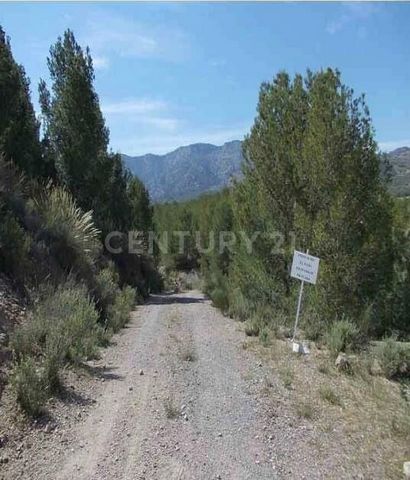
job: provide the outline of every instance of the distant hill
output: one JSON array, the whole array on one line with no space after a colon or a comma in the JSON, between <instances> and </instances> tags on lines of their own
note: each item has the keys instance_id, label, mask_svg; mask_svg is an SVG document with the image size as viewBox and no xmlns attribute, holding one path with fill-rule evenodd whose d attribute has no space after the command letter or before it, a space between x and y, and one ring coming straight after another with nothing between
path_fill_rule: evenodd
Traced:
<instances>
[{"instance_id":1,"label":"distant hill","mask_svg":"<svg viewBox=\"0 0 410 480\"><path fill-rule=\"evenodd\" d=\"M398 196L410 196L410 147L402 147L388 153L389 162L392 168L392 182L390 188L393 195Z\"/></svg>"},{"instance_id":2,"label":"distant hill","mask_svg":"<svg viewBox=\"0 0 410 480\"><path fill-rule=\"evenodd\" d=\"M231 141L221 146L199 143L181 147L172 152L162 155L156 155L150 154L134 157L123 155L124 162L130 170L142 180L147 187L154 202L159 202L194 198L204 193L217 191L230 184L232 178L241 176L240 166L242 161L241 141ZM410 196L410 147L401 147L387 154L392 170L392 181L390 189L394 196Z\"/></svg>"},{"instance_id":3,"label":"distant hill","mask_svg":"<svg viewBox=\"0 0 410 480\"><path fill-rule=\"evenodd\" d=\"M172 152L162 155L156 155L150 154L134 157L123 155L123 159L127 167L144 182L150 193L151 199L155 202L178 200L193 198L203 193L217 191L228 185L233 177L240 177L240 167L242 160L241 141L230 141L221 146L199 143L181 147Z\"/></svg>"}]
</instances>

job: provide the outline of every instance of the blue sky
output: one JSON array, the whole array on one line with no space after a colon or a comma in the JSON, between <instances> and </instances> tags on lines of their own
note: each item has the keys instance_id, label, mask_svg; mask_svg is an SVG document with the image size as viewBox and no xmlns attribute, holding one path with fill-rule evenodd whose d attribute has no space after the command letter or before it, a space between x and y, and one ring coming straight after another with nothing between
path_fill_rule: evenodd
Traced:
<instances>
[{"instance_id":1,"label":"blue sky","mask_svg":"<svg viewBox=\"0 0 410 480\"><path fill-rule=\"evenodd\" d=\"M410 4L364 3L164 3L123 3L39 3L23 4L0 3L0 23L11 38L13 52L18 62L23 64L32 82L33 100L37 108L37 85L40 77L48 79L46 61L49 47L66 28L71 28L82 45L89 45L96 67L96 87L111 136L111 145L114 150L130 154L165 153L179 146L197 142L221 144L229 140L242 138L253 122L260 83L272 79L277 72L284 69L291 73L331 66L341 70L344 81L358 93L365 93L374 123L377 139L383 149L389 150L398 146L410 145Z\"/></svg>"}]
</instances>

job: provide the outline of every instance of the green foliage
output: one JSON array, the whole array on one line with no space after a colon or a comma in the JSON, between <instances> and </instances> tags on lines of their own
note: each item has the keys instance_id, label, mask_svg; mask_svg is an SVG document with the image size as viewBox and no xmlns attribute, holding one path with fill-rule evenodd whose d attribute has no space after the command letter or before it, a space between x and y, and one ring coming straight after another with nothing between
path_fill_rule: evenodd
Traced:
<instances>
[{"instance_id":1,"label":"green foliage","mask_svg":"<svg viewBox=\"0 0 410 480\"><path fill-rule=\"evenodd\" d=\"M375 357L379 363L384 375L388 378L395 378L399 377L410 376L410 343L405 344L397 341L396 337L389 337L378 345L375 350Z\"/></svg>"},{"instance_id":2,"label":"green foliage","mask_svg":"<svg viewBox=\"0 0 410 480\"><path fill-rule=\"evenodd\" d=\"M159 260L167 271L200 269L205 290L218 308L248 322L247 331L266 341L268 329L277 332L292 318L299 284L289 277L293 249L309 250L322 259L317 286L306 289L301 324L310 337L319 338L325 331L329 347L333 353L353 347L360 335L380 336L399 332L402 339L409 335L410 287L410 201L402 198L394 204L385 190L389 174L386 158L377 151L371 119L363 96L355 97L352 90L342 83L340 72L329 69L290 77L285 71L261 86L255 122L243 145L243 179L228 190L180 204L172 203L151 207L147 189L124 168L120 155L108 152L109 135L94 86L94 71L89 49L82 49L69 29L51 48L48 63L52 89L39 82L43 138L39 143L39 127L30 101L29 82L23 70L13 59L9 41L0 27L0 137L0 270L35 287L37 278L49 280L55 287L35 306L32 320L16 330L12 342L16 358L16 390L27 411L38 412L43 399L35 400L41 384L48 391L58 388L60 367L67 361L76 362L95 354L95 348L105 336L99 323L106 321L107 331L116 331L126 323L137 293L141 299L162 288L162 279L155 268ZM128 249L126 234L116 239L123 252L109 256L114 264L109 264L100 239L111 230L141 230L138 239L144 250L136 255ZM378 354L388 377L401 374L408 357L406 352L389 341ZM153 226L159 237L169 236L168 252L156 245L153 257L146 253L149 229ZM173 231L187 233L183 252ZM32 384L34 399L24 400L24 385ZM69 274L88 287L65 283ZM52 177L53 184L45 182L38 177ZM234 233L231 244L225 242Z\"/></svg>"},{"instance_id":3,"label":"green foliage","mask_svg":"<svg viewBox=\"0 0 410 480\"><path fill-rule=\"evenodd\" d=\"M95 222L104 235L116 229L124 232L130 229L146 229L150 224L152 215L147 192L139 180L132 177L125 168L120 155L108 152L109 133L100 108L98 96L94 88L94 71L89 49L83 50L77 42L72 31L68 30L51 48L48 63L52 85L50 93L44 81L40 82L39 91L45 131L44 143L47 156L53 158L56 166L56 176L75 198L79 207L85 211L92 210Z\"/></svg>"},{"instance_id":4,"label":"green foliage","mask_svg":"<svg viewBox=\"0 0 410 480\"><path fill-rule=\"evenodd\" d=\"M333 388L328 385L323 385L319 390L319 394L322 399L333 405L338 406L342 406L342 404L341 400Z\"/></svg>"},{"instance_id":5,"label":"green foliage","mask_svg":"<svg viewBox=\"0 0 410 480\"><path fill-rule=\"evenodd\" d=\"M50 300L49 299L41 305L41 309L36 314L42 317L47 318L54 324L46 341L46 353L50 352L54 355L61 355L61 361L67 360L73 362L79 362L95 355L99 337L98 314L92 302L84 288L75 286L67 288L60 287Z\"/></svg>"},{"instance_id":6,"label":"green foliage","mask_svg":"<svg viewBox=\"0 0 410 480\"><path fill-rule=\"evenodd\" d=\"M98 314L84 287L69 283L60 286L56 289L46 289L46 294L38 303L31 317L27 322L16 328L10 340L10 345L12 349L16 363L13 373L13 385L17 395L17 400L25 411L30 415L36 415L40 413L40 409L48 395L58 390L60 383L59 371L68 362L76 363L96 355L97 348L102 338L102 329L98 324Z\"/></svg>"},{"instance_id":7,"label":"green foliage","mask_svg":"<svg viewBox=\"0 0 410 480\"><path fill-rule=\"evenodd\" d=\"M264 327L260 329L259 334L259 339L261 343L264 347L266 347L270 345L270 340L269 331L267 327Z\"/></svg>"},{"instance_id":8,"label":"green foliage","mask_svg":"<svg viewBox=\"0 0 410 480\"><path fill-rule=\"evenodd\" d=\"M183 275L181 278L181 282L183 290L201 290L203 287L203 282L199 275L195 272L193 271Z\"/></svg>"},{"instance_id":9,"label":"green foliage","mask_svg":"<svg viewBox=\"0 0 410 480\"><path fill-rule=\"evenodd\" d=\"M245 328L245 334L248 336L258 336L260 331L260 327L259 324L253 321L250 321L246 323Z\"/></svg>"},{"instance_id":10,"label":"green foliage","mask_svg":"<svg viewBox=\"0 0 410 480\"><path fill-rule=\"evenodd\" d=\"M34 109L30 101L29 81L26 76L23 67L17 64L13 57L9 40L0 25L0 89L2 93L0 97L0 150L8 161L12 160L22 171L31 176L46 176L52 174L52 168L42 158L39 137L39 125L36 119Z\"/></svg>"},{"instance_id":11,"label":"green foliage","mask_svg":"<svg viewBox=\"0 0 410 480\"><path fill-rule=\"evenodd\" d=\"M302 314L301 324L304 333L309 340L317 341L322 338L327 332L329 328L329 323L327 319L322 315L315 310L315 304L311 300L312 309Z\"/></svg>"},{"instance_id":12,"label":"green foliage","mask_svg":"<svg viewBox=\"0 0 410 480\"><path fill-rule=\"evenodd\" d=\"M135 290L128 286L123 289L117 293L113 304L108 307L107 312L107 327L111 329L115 332L119 331L129 320L130 313L135 303Z\"/></svg>"},{"instance_id":13,"label":"green foliage","mask_svg":"<svg viewBox=\"0 0 410 480\"><path fill-rule=\"evenodd\" d=\"M291 389L292 387L293 381L294 383L295 374L294 370L289 366L282 367L279 373L282 381L286 389Z\"/></svg>"},{"instance_id":14,"label":"green foliage","mask_svg":"<svg viewBox=\"0 0 410 480\"><path fill-rule=\"evenodd\" d=\"M251 233L258 229L264 232L278 231L281 235L280 248L272 254L274 243L270 238L257 239L252 255L243 250L235 258L234 272L245 272L244 265L254 262L258 269L253 276L252 297L263 300L265 284L278 300L290 296L294 287L289 275L289 270L295 237L299 249L310 248L322 261L315 306L326 319L349 311L356 318L368 304L378 300L379 289L388 288L391 278L391 205L379 176L379 163L367 108L362 98L354 98L351 90L342 84L340 74L331 70L309 73L304 80L298 74L292 82L287 74L279 73L273 82L261 86L257 120L244 143L245 164L244 168L245 180L234 191L235 215L239 227ZM242 287L244 294L251 289Z\"/></svg>"},{"instance_id":15,"label":"green foliage","mask_svg":"<svg viewBox=\"0 0 410 480\"><path fill-rule=\"evenodd\" d=\"M117 272L115 269L114 265L111 261L106 268L101 269L99 273L95 277L95 282L94 297L97 306L103 313L106 312L108 307L114 303L119 291L119 277Z\"/></svg>"},{"instance_id":16,"label":"green foliage","mask_svg":"<svg viewBox=\"0 0 410 480\"><path fill-rule=\"evenodd\" d=\"M43 298L38 303L30 320L16 328L9 342L16 361L13 377L13 384L16 391L18 400L24 410L31 415L37 415L47 396L57 390L61 383L59 372L66 363L78 363L86 359L96 357L98 347L107 339L98 321L98 313L84 286L69 283L56 289L48 288ZM127 321L135 300L135 292L130 286L120 290L114 287L112 270L108 266L99 276L100 283L111 282L105 290L104 300L107 305L107 330L118 331Z\"/></svg>"},{"instance_id":17,"label":"green foliage","mask_svg":"<svg viewBox=\"0 0 410 480\"><path fill-rule=\"evenodd\" d=\"M378 330L382 333L387 330L387 333L400 332L404 338L410 337L410 324L409 320L410 302L410 199L396 199L394 207L393 249L394 255L394 273L392 289L388 293L389 303L387 328L378 324Z\"/></svg>"},{"instance_id":18,"label":"green foliage","mask_svg":"<svg viewBox=\"0 0 410 480\"><path fill-rule=\"evenodd\" d=\"M47 89L45 82L41 81L40 86L40 102L44 119L45 132L50 146L50 153L54 156L58 177L74 196L83 210L90 210L101 197L101 185L108 183L109 167L106 157L108 141L108 133L99 106L98 97L93 87L94 75L91 56L88 49L84 52L77 43L72 32L68 29L62 38L58 39L55 45L51 47L48 63L52 85L52 95Z\"/></svg>"},{"instance_id":19,"label":"green foliage","mask_svg":"<svg viewBox=\"0 0 410 480\"><path fill-rule=\"evenodd\" d=\"M132 177L129 181L127 185L128 194L130 202L130 208L131 224L133 229L138 231L145 232L149 231L152 227L152 221L153 211L151 206L148 192L143 183L136 177Z\"/></svg>"},{"instance_id":20,"label":"green foliage","mask_svg":"<svg viewBox=\"0 0 410 480\"><path fill-rule=\"evenodd\" d=\"M125 285L130 284L136 287L140 301L152 291L157 291L163 286L153 258L145 252L137 255L124 248L123 255L112 255L113 263L101 245L102 236L111 230L147 230L152 226L152 212L148 193L144 186L124 168L120 155L108 152L108 134L93 84L94 73L89 49L82 50L69 29L51 48L48 63L51 81L51 93L43 80L39 85L43 139L39 141L39 124L30 101L29 82L22 68L15 63L8 40L0 27L0 202L0 270L15 280L34 306L26 321L13 332L11 343L16 363L13 376L18 401L29 414L37 415L47 396L60 387L60 370L67 362L76 363L96 355L98 345L107 340L109 333L125 324L136 298L135 290ZM126 234L120 238L121 247L126 247ZM145 248L148 235L145 231L142 237ZM101 325L104 320L108 325L105 331ZM42 283L50 284L43 290Z\"/></svg>"},{"instance_id":21,"label":"green foliage","mask_svg":"<svg viewBox=\"0 0 410 480\"><path fill-rule=\"evenodd\" d=\"M41 412L44 405L47 399L47 393L41 371L33 359L29 357L17 364L15 366L12 372L12 385L16 394L17 400L22 409L30 416L38 416Z\"/></svg>"},{"instance_id":22,"label":"green foliage","mask_svg":"<svg viewBox=\"0 0 410 480\"><path fill-rule=\"evenodd\" d=\"M340 352L345 352L353 349L357 345L358 341L359 330L357 326L351 321L347 319L342 319L333 323L328 332L325 339L328 347L331 352L335 357Z\"/></svg>"},{"instance_id":23,"label":"green foliage","mask_svg":"<svg viewBox=\"0 0 410 480\"><path fill-rule=\"evenodd\" d=\"M315 409L312 404L307 402L308 401L301 401L297 403L296 408L296 412L299 417L304 418L308 420L312 420L314 418L315 414Z\"/></svg>"},{"instance_id":24,"label":"green foliage","mask_svg":"<svg viewBox=\"0 0 410 480\"><path fill-rule=\"evenodd\" d=\"M243 321L250 317L251 311L248 301L242 293L240 289L237 287L229 291L229 314L239 320Z\"/></svg>"},{"instance_id":25,"label":"green foliage","mask_svg":"<svg viewBox=\"0 0 410 480\"><path fill-rule=\"evenodd\" d=\"M220 309L224 312L228 311L229 306L228 299L228 293L226 289L221 287L217 287L210 292L210 297L214 306Z\"/></svg>"},{"instance_id":26,"label":"green foliage","mask_svg":"<svg viewBox=\"0 0 410 480\"><path fill-rule=\"evenodd\" d=\"M340 72L328 69L291 77L285 72L278 73L272 82L262 84L258 104L258 113L250 133L243 142L243 178L229 190L187 202L158 205L154 210L154 224L159 235L169 233L169 252L159 254L161 263L169 270L200 267L206 293L232 315L243 320L251 317L259 307L268 306L271 310L269 326L279 332L294 314L299 283L290 278L289 273L294 249L310 251L322 259L317 286L305 289L301 325L308 337L317 340L330 330L337 348L346 348L345 333L332 326L332 319L345 317L351 319L361 338L378 336L397 331L404 337L409 334L408 312L410 308L409 242L410 220L409 201L401 199L394 206L386 189L389 173L386 158L377 151L370 115L363 96L355 97L352 90L343 84ZM236 242L229 248L212 247L212 241L225 231L235 233ZM178 254L178 240L171 237L173 229L189 232L186 251ZM197 231L200 235L196 242L191 241Z\"/></svg>"},{"instance_id":27,"label":"green foliage","mask_svg":"<svg viewBox=\"0 0 410 480\"><path fill-rule=\"evenodd\" d=\"M258 318L252 318L252 319L245 323L245 334L248 336L258 336L261 330L261 328L260 323Z\"/></svg>"},{"instance_id":28,"label":"green foliage","mask_svg":"<svg viewBox=\"0 0 410 480\"><path fill-rule=\"evenodd\" d=\"M12 214L8 212L4 214L0 210L0 270L21 279L23 278L30 265L29 255L31 243L31 239Z\"/></svg>"},{"instance_id":29,"label":"green foliage","mask_svg":"<svg viewBox=\"0 0 410 480\"><path fill-rule=\"evenodd\" d=\"M92 216L92 212L84 212L77 206L76 202L70 193L61 187L53 187L50 185L46 190L42 191L36 201L36 206L42 218L44 226L48 235L53 253L63 267L68 270L76 267L81 270L88 268L93 262L100 248L98 239L99 231L95 228Z\"/></svg>"},{"instance_id":30,"label":"green foliage","mask_svg":"<svg viewBox=\"0 0 410 480\"><path fill-rule=\"evenodd\" d=\"M72 284L60 285L56 290L51 289L37 305L33 313L33 318L15 330L10 342L16 359L20 360L29 356L39 356L54 359L60 366L66 361L77 362L90 357L95 354L99 336L98 314L84 287Z\"/></svg>"}]
</instances>

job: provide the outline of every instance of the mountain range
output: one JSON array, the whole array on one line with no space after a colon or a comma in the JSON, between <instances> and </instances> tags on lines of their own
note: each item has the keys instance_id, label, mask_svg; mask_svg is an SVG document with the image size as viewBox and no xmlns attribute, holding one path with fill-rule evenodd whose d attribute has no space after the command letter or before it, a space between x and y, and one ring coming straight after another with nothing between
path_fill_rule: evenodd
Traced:
<instances>
[{"instance_id":1,"label":"mountain range","mask_svg":"<svg viewBox=\"0 0 410 480\"><path fill-rule=\"evenodd\" d=\"M138 176L147 187L153 202L160 202L193 198L203 193L218 191L229 184L232 178L240 176L240 165L242 161L241 141L230 141L221 146L216 146L211 144L199 143L181 147L164 155L156 155L150 154L134 157L123 155L123 160L132 173Z\"/></svg>"},{"instance_id":2,"label":"mountain range","mask_svg":"<svg viewBox=\"0 0 410 480\"><path fill-rule=\"evenodd\" d=\"M393 195L398 196L410 196L410 147L402 147L392 151L388 155L389 160L392 170L392 180L390 188Z\"/></svg>"},{"instance_id":3,"label":"mountain range","mask_svg":"<svg viewBox=\"0 0 410 480\"><path fill-rule=\"evenodd\" d=\"M237 178L241 176L240 166L242 161L241 141L230 141L221 146L216 146L211 144L199 143L181 147L164 155L148 154L134 157L126 155L122 156L127 167L142 180L148 189L153 202L176 201L193 198L205 193L217 191L230 184L233 178ZM388 153L392 174L391 192L397 196L410 196L410 147L402 147Z\"/></svg>"}]
</instances>

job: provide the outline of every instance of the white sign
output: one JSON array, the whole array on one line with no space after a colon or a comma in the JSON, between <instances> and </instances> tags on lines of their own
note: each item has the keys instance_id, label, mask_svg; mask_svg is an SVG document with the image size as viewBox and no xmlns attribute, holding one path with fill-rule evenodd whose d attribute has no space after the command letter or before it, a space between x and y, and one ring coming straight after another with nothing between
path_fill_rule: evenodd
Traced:
<instances>
[{"instance_id":1,"label":"white sign","mask_svg":"<svg viewBox=\"0 0 410 480\"><path fill-rule=\"evenodd\" d=\"M291 271L291 276L298 279L312 284L316 283L319 265L319 258L305 253L301 252L295 250L294 253L292 266Z\"/></svg>"}]
</instances>

